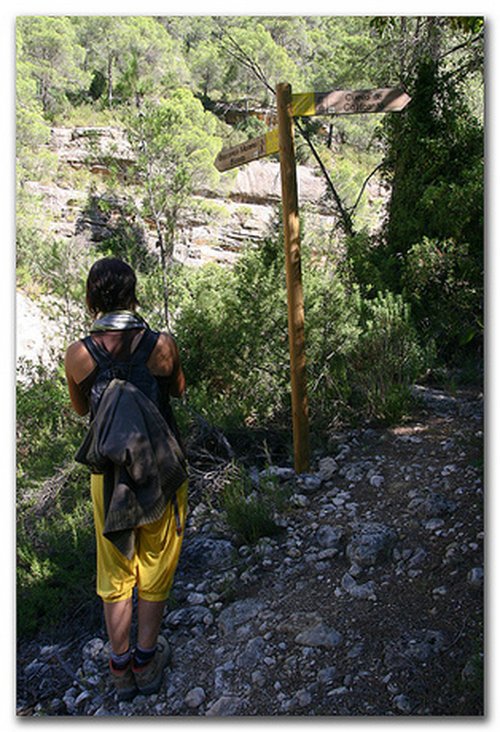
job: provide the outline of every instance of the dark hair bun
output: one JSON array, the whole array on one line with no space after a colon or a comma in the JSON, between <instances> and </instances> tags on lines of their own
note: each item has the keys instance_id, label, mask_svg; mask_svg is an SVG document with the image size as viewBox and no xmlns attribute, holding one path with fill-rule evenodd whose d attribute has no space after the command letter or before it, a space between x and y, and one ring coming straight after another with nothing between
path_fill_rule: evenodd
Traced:
<instances>
[{"instance_id":1,"label":"dark hair bun","mask_svg":"<svg viewBox=\"0 0 500 732\"><path fill-rule=\"evenodd\" d=\"M92 315L109 312L114 310L131 309L138 305L136 294L136 276L133 270L127 263L120 259L111 257L106 257L95 262L89 272L87 280L87 303Z\"/></svg>"}]
</instances>

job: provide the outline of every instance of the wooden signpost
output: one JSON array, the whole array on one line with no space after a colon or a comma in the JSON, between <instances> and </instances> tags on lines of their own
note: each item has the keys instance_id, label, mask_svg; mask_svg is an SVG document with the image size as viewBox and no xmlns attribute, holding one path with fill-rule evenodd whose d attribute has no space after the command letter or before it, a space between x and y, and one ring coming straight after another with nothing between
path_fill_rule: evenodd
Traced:
<instances>
[{"instance_id":1,"label":"wooden signpost","mask_svg":"<svg viewBox=\"0 0 500 732\"><path fill-rule=\"evenodd\" d=\"M314 92L301 94L292 94L290 85L281 83L276 88L278 127L259 137L220 152L215 161L216 168L222 172L279 151L281 180L288 308L288 321L294 453L294 465L296 473L308 472L310 463L309 431L304 326L304 309L301 266L297 183L293 128L293 118L300 116L398 112L405 108L412 98L405 92L397 88L350 91L340 90L323 93Z\"/></svg>"},{"instance_id":2,"label":"wooden signpost","mask_svg":"<svg viewBox=\"0 0 500 732\"><path fill-rule=\"evenodd\" d=\"M216 168L221 172L274 153L277 153L279 149L278 140L278 127L263 135L230 148L223 149L218 155L214 163Z\"/></svg>"},{"instance_id":3,"label":"wooden signpost","mask_svg":"<svg viewBox=\"0 0 500 732\"><path fill-rule=\"evenodd\" d=\"M351 91L339 90L323 93L315 92L292 95L292 116L311 116L315 115L372 113L395 112L401 111L411 100L410 96L405 92L396 88L385 88L381 89Z\"/></svg>"},{"instance_id":4,"label":"wooden signpost","mask_svg":"<svg viewBox=\"0 0 500 732\"><path fill-rule=\"evenodd\" d=\"M297 473L306 472L309 468L309 427L306 374L304 326L304 308L302 283L298 201L294 144L291 88L289 84L277 84L277 100L280 164L286 271L286 276L288 307L288 326L291 380L293 437L294 447L294 466Z\"/></svg>"}]
</instances>

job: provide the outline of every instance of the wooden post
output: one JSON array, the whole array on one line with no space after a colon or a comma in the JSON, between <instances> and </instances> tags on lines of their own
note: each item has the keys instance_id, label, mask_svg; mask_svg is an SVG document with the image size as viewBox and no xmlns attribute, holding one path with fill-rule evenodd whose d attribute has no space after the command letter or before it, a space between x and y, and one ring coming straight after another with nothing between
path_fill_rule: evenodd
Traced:
<instances>
[{"instance_id":1,"label":"wooden post","mask_svg":"<svg viewBox=\"0 0 500 732\"><path fill-rule=\"evenodd\" d=\"M278 129L272 129L264 135L233 147L221 150L215 161L215 167L221 172L279 151L280 161L285 246L291 386L294 452L295 469L297 473L309 471L309 429L304 338L304 312L301 271L297 184L293 131L293 117L369 113L400 112L410 103L411 97L400 88L391 88L352 90L335 90L328 92L310 92L292 95L290 84L277 84ZM340 205L345 225L350 228L350 218ZM316 160L325 172L322 162L312 146ZM337 195L332 186L333 195Z\"/></svg>"},{"instance_id":2,"label":"wooden post","mask_svg":"<svg viewBox=\"0 0 500 732\"><path fill-rule=\"evenodd\" d=\"M291 381L292 412L295 472L300 473L309 471L310 452L309 447L309 430L304 332L304 309L301 270L300 241L297 184L293 129L291 85L287 84L278 84L276 89L278 120L280 164L285 251L288 310L288 323Z\"/></svg>"}]
</instances>

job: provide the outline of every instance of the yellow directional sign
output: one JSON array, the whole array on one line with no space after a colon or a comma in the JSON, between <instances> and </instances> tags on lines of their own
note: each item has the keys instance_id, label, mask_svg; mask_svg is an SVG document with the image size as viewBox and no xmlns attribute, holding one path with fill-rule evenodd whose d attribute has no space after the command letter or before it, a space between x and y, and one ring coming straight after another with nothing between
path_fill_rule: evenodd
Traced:
<instances>
[{"instance_id":1,"label":"yellow directional sign","mask_svg":"<svg viewBox=\"0 0 500 732\"><path fill-rule=\"evenodd\" d=\"M225 171L243 164L277 152L279 151L278 132L278 128L274 128L265 134L253 139L240 144L231 148L227 148L220 151L214 163L216 168L221 172Z\"/></svg>"},{"instance_id":2,"label":"yellow directional sign","mask_svg":"<svg viewBox=\"0 0 500 732\"><path fill-rule=\"evenodd\" d=\"M402 90L397 88L384 88L380 89L358 90L336 90L324 93L316 92L292 94L292 116L310 116L317 115L398 112L405 108L411 100L410 96Z\"/></svg>"}]
</instances>

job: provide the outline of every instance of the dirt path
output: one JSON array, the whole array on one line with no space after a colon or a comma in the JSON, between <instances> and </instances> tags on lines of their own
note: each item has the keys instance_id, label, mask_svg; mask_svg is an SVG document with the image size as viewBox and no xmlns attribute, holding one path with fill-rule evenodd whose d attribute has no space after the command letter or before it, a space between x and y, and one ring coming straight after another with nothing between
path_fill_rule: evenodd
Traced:
<instances>
[{"instance_id":1,"label":"dirt path","mask_svg":"<svg viewBox=\"0 0 500 732\"><path fill-rule=\"evenodd\" d=\"M306 480L288 480L293 492L288 509L281 517L284 530L280 537L261 539L256 546L237 546L217 511L201 506L192 511L182 559L163 629L173 645L173 662L159 695L116 704L106 675L106 649L103 631L44 646L39 641L21 646L19 652L18 711L30 715L217 716L457 716L482 714L483 555L482 398L473 392L452 395L422 387L418 392L422 404L412 420L396 428L359 430L340 435L330 455L324 455Z\"/></svg>"}]
</instances>

